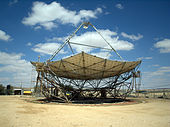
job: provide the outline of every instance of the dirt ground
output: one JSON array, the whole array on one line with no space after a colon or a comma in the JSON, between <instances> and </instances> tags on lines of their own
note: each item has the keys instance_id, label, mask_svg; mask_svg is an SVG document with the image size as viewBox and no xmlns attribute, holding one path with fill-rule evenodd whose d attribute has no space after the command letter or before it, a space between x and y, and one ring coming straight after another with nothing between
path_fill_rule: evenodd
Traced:
<instances>
[{"instance_id":1,"label":"dirt ground","mask_svg":"<svg viewBox=\"0 0 170 127\"><path fill-rule=\"evenodd\" d=\"M24 100L24 97L16 96L0 96L0 127L170 127L170 100L166 100L156 99L154 100L148 99L142 102L142 103L126 105L96 106L86 106L55 104L41 104L28 102Z\"/></svg>"}]
</instances>

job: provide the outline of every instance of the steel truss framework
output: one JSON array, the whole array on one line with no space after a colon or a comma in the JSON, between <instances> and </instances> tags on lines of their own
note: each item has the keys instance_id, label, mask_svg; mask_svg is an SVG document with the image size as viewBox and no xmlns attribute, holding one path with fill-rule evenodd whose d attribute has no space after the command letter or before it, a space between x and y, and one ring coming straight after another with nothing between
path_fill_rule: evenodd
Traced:
<instances>
[{"instance_id":1,"label":"steel truss framework","mask_svg":"<svg viewBox=\"0 0 170 127\"><path fill-rule=\"evenodd\" d=\"M120 98L124 99L132 92L136 85L134 81L136 81L134 79L136 74L136 70L134 69L130 71L113 77L96 80L75 80L66 78L58 77L51 71L49 69L49 72L47 73L43 71L39 71L38 74L37 81L37 85L39 84L41 88L41 91L46 98L47 96L47 99L51 99L51 97L58 99L63 102L70 102L78 99L82 99L91 98L91 99L98 98L108 98L106 97Z\"/></svg>"},{"instance_id":2,"label":"steel truss framework","mask_svg":"<svg viewBox=\"0 0 170 127\"><path fill-rule=\"evenodd\" d=\"M104 73L107 71L104 71L105 66L104 64L102 68L99 68L99 69L101 76L100 78L95 77L91 78L84 78L86 77L85 73L86 73L85 67L82 67L82 70L85 72L80 75L80 73L78 78L72 77L70 77L69 72L71 75L71 72L70 72L65 69L63 72L64 74L65 72L65 76L56 73L52 67L50 62L63 47L67 44L69 45L72 51L71 44L77 44L69 41L83 25L86 26L91 25L101 36L111 48L110 50L114 51L118 56L122 59L122 58L116 51L104 38L100 33L92 24L88 22L89 23L82 23L78 28L66 41L60 48L56 50L56 51L45 63L35 62L31 62L36 68L36 70L38 73L36 84L36 88L39 84L42 94L48 99L55 98L59 101L66 102L68 103L78 99L95 98L105 98L109 97L116 98L121 98L125 99L133 90L136 86L135 82L135 78L139 77L138 75L139 71L137 71L138 68L141 62L140 60L135 66L128 70L127 70L123 68L126 63L127 62L122 62L123 64L122 68L112 76L104 77ZM75 70L77 69L72 69L74 73L79 73ZM121 65L119 64L113 67L115 67L115 68ZM61 68L57 68L58 71ZM65 68L64 64L62 67ZM87 46L89 45L85 45L83 46ZM60 62L62 63L62 59ZM105 60L106 62L106 59L102 59Z\"/></svg>"}]
</instances>

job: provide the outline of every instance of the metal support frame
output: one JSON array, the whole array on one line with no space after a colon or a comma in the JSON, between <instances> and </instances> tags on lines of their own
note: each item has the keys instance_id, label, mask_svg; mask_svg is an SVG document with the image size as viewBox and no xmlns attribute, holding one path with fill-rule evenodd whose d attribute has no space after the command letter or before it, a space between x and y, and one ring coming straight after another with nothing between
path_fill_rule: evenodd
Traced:
<instances>
[{"instance_id":1,"label":"metal support frame","mask_svg":"<svg viewBox=\"0 0 170 127\"><path fill-rule=\"evenodd\" d=\"M38 82L42 87L42 93L45 97L50 98L54 98L58 99L59 102L64 102L69 103L75 100L79 99L92 98L90 99L98 98L102 98L102 90L105 90L106 94L107 92L106 97L120 98L124 99L132 92L135 87L134 80L134 75L136 72L136 70L132 70L123 74L108 78L106 78L98 80L76 80L59 77L55 76L52 71L52 70L49 69L48 72L40 72L39 76L37 78L37 84L38 86ZM58 91L58 95L55 95L55 90L57 90Z\"/></svg>"},{"instance_id":2,"label":"metal support frame","mask_svg":"<svg viewBox=\"0 0 170 127\"><path fill-rule=\"evenodd\" d=\"M89 22L83 22L75 31L72 35L69 36L66 40L54 53L44 64L45 65L41 67L43 68L36 67L39 69L37 70L38 74L37 78L36 87L40 84L41 91L44 96L48 98L55 98L59 100L57 101L65 102L69 103L77 99L84 98L99 98L103 97L106 92L106 97L121 98L125 99L132 91L135 86L133 79L135 74L137 70L137 68L122 74L119 71L114 77L98 79L90 80L82 80L70 79L61 77L57 77L50 67L48 65L51 60L57 55L66 44L68 44L71 49L72 53L74 53L73 49L72 49L70 44L74 44L92 47L94 48L98 48L105 49L110 51L114 51L120 58L122 61L123 59L118 53L102 35L97 29L95 26L94 26ZM111 49L88 45L71 42L70 41L70 40L78 31L83 25L86 29L89 25L93 27L96 31L104 40L110 47ZM86 73L85 68L84 54L82 52L82 57L80 58L80 62L82 61L83 62L84 74ZM104 70L109 71L110 70L105 70L105 65L106 67L107 60L105 60L104 63L103 68L99 69L100 71L101 69L101 75L104 75ZM61 60L60 66L65 67L63 63L64 62L68 64L72 64L71 63L64 61ZM76 75L76 70L72 70L74 72ZM45 67L46 71L43 71ZM68 75L70 74L68 71ZM79 76L83 76L85 75L81 75ZM124 64L126 63L125 61Z\"/></svg>"}]
</instances>

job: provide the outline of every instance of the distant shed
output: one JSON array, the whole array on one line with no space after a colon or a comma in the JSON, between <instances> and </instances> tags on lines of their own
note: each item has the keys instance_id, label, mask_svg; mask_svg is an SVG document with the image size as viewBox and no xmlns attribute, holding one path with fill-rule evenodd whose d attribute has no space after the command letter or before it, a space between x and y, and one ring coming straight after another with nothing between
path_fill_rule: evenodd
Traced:
<instances>
[{"instance_id":1,"label":"distant shed","mask_svg":"<svg viewBox=\"0 0 170 127\"><path fill-rule=\"evenodd\" d=\"M14 89L13 92L14 90L14 95L22 95L23 94L23 90L21 89Z\"/></svg>"}]
</instances>

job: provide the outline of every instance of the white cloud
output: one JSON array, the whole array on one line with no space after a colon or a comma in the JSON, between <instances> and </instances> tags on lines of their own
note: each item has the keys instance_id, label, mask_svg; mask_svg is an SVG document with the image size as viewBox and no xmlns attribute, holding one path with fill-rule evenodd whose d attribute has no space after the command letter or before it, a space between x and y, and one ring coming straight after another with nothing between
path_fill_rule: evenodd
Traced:
<instances>
[{"instance_id":1,"label":"white cloud","mask_svg":"<svg viewBox=\"0 0 170 127\"><path fill-rule=\"evenodd\" d=\"M106 52L96 52L98 53L94 53L90 54L101 58L108 59L110 59L108 58L112 55L110 53Z\"/></svg>"},{"instance_id":2,"label":"white cloud","mask_svg":"<svg viewBox=\"0 0 170 127\"><path fill-rule=\"evenodd\" d=\"M31 49L34 51L39 53L44 54L52 55L61 45L62 44L54 43L40 43L36 45ZM62 54L64 54L65 53L63 49L59 52Z\"/></svg>"},{"instance_id":3,"label":"white cloud","mask_svg":"<svg viewBox=\"0 0 170 127\"><path fill-rule=\"evenodd\" d=\"M18 0L11 0L9 3L10 6L14 4L18 3Z\"/></svg>"},{"instance_id":4,"label":"white cloud","mask_svg":"<svg viewBox=\"0 0 170 127\"><path fill-rule=\"evenodd\" d=\"M152 66L156 67L159 67L161 65L156 64Z\"/></svg>"},{"instance_id":5,"label":"white cloud","mask_svg":"<svg viewBox=\"0 0 170 127\"><path fill-rule=\"evenodd\" d=\"M166 73L170 73L170 66L164 66L157 69L157 70L152 72L148 74L149 77L158 76L162 76L168 74Z\"/></svg>"},{"instance_id":6,"label":"white cloud","mask_svg":"<svg viewBox=\"0 0 170 127\"><path fill-rule=\"evenodd\" d=\"M33 30L35 30L41 29L41 26L37 26L33 28L35 29Z\"/></svg>"},{"instance_id":7,"label":"white cloud","mask_svg":"<svg viewBox=\"0 0 170 127\"><path fill-rule=\"evenodd\" d=\"M119 9L124 9L123 5L121 4L116 4L115 7Z\"/></svg>"},{"instance_id":8,"label":"white cloud","mask_svg":"<svg viewBox=\"0 0 170 127\"><path fill-rule=\"evenodd\" d=\"M126 38L130 39L134 41L138 40L144 37L142 36L144 35L138 34L137 36L132 34L133 35L130 35L124 32L122 32L121 35Z\"/></svg>"},{"instance_id":9,"label":"white cloud","mask_svg":"<svg viewBox=\"0 0 170 127\"><path fill-rule=\"evenodd\" d=\"M102 13L102 9L101 8L97 8L97 9L93 11L91 10L80 10L78 16L79 14L80 18L85 18L86 19L93 18L97 18L96 15L96 14L101 13Z\"/></svg>"},{"instance_id":10,"label":"white cloud","mask_svg":"<svg viewBox=\"0 0 170 127\"><path fill-rule=\"evenodd\" d=\"M46 41L49 42L53 43L54 42L62 42L66 40L67 38L68 37L63 38L65 37L55 37L51 38L47 38Z\"/></svg>"},{"instance_id":11,"label":"white cloud","mask_svg":"<svg viewBox=\"0 0 170 127\"><path fill-rule=\"evenodd\" d=\"M32 44L33 43L29 42L28 41L27 46L32 46Z\"/></svg>"},{"instance_id":12,"label":"white cloud","mask_svg":"<svg viewBox=\"0 0 170 127\"><path fill-rule=\"evenodd\" d=\"M11 38L9 34L8 36L4 31L0 30L0 40L8 41L12 39Z\"/></svg>"},{"instance_id":13,"label":"white cloud","mask_svg":"<svg viewBox=\"0 0 170 127\"><path fill-rule=\"evenodd\" d=\"M154 88L159 87L165 87L166 85L166 88L168 83L169 85L170 79L169 77L170 73L170 66L165 66L159 67L156 65L158 68L157 67L155 71L141 72L143 73L142 76L142 84L146 85L144 86L148 88L150 87Z\"/></svg>"},{"instance_id":14,"label":"white cloud","mask_svg":"<svg viewBox=\"0 0 170 127\"><path fill-rule=\"evenodd\" d=\"M83 51L87 53L90 53L95 55L98 56L105 58L109 58L110 56L110 54L109 53L107 57L106 56L107 53L106 50L101 49L100 52L96 53L96 48L92 47L85 46L72 44L71 42L76 43L87 45L88 45L105 48L111 49L101 36L96 32L94 31L89 31L91 32L86 32L78 36L79 35L77 35L70 39L71 46L73 50L77 53L79 53ZM101 28L100 32L103 36L112 46L115 50L124 50L128 51L133 49L134 47L135 46L131 43L127 41L121 40L118 39L117 34L118 33L108 30L109 29L103 30ZM68 37L68 36L65 37L54 37L50 39L51 38L46 39L47 42L51 42L47 44L50 45L48 44L53 43L53 45L57 43L57 42L61 42L65 41ZM52 52L48 53L47 52L45 48L43 48L42 44L40 45L38 44L35 48L34 46L34 51L40 52L42 53L46 52L45 54L52 54L50 53ZM45 47L47 47L46 44ZM56 43L54 43L55 41ZM56 48L57 50L57 47Z\"/></svg>"},{"instance_id":15,"label":"white cloud","mask_svg":"<svg viewBox=\"0 0 170 127\"><path fill-rule=\"evenodd\" d=\"M100 8L95 9L97 10L80 10L79 12L75 11L69 10L63 7L60 3L54 2L47 4L43 2L35 2L33 3L32 12L28 14L29 16L24 18L22 21L23 24L28 25L34 26L39 25L44 27L49 30L55 27L57 27L57 23L66 24L70 23L76 25L81 22L85 19L85 20L89 20L91 18L97 18L96 14L102 13L102 9Z\"/></svg>"},{"instance_id":16,"label":"white cloud","mask_svg":"<svg viewBox=\"0 0 170 127\"><path fill-rule=\"evenodd\" d=\"M57 25L55 23L51 22L45 22L40 24L48 30L52 30L50 29L57 27ZM38 28L37 26L36 29Z\"/></svg>"},{"instance_id":17,"label":"white cloud","mask_svg":"<svg viewBox=\"0 0 170 127\"><path fill-rule=\"evenodd\" d=\"M166 73L170 73L170 66L162 66L164 67L160 67L155 71L151 72L147 74L149 78L150 77L157 76L162 76L168 74Z\"/></svg>"},{"instance_id":18,"label":"white cloud","mask_svg":"<svg viewBox=\"0 0 170 127\"><path fill-rule=\"evenodd\" d=\"M170 66L164 66L162 67L161 67L156 71L151 74L151 75L155 76L153 75L165 75L166 73L170 73Z\"/></svg>"},{"instance_id":19,"label":"white cloud","mask_svg":"<svg viewBox=\"0 0 170 127\"><path fill-rule=\"evenodd\" d=\"M0 81L2 81L5 82L10 80L10 78L8 77L0 77ZM0 83L1 85L1 82Z\"/></svg>"},{"instance_id":20,"label":"white cloud","mask_svg":"<svg viewBox=\"0 0 170 127\"><path fill-rule=\"evenodd\" d=\"M151 57L140 57L136 59L140 60L149 60L153 58Z\"/></svg>"},{"instance_id":21,"label":"white cloud","mask_svg":"<svg viewBox=\"0 0 170 127\"><path fill-rule=\"evenodd\" d=\"M80 35L81 36L76 36L71 39L70 42L80 43L83 44L95 46L100 47L107 48L111 49L105 41L101 37L97 32L86 32ZM103 36L112 46L115 50L132 50L134 47L135 46L131 43L127 41L121 40L120 40L114 35L117 35L117 33L109 30L107 29L105 30L99 30L100 32ZM79 52L83 50L83 51L88 52L92 51L94 48L85 47L85 46L76 45L72 45L73 48L76 49L77 52Z\"/></svg>"},{"instance_id":22,"label":"white cloud","mask_svg":"<svg viewBox=\"0 0 170 127\"><path fill-rule=\"evenodd\" d=\"M154 47L159 48L161 54L162 53L170 53L170 39L165 39L160 41L159 41L154 44Z\"/></svg>"},{"instance_id":23,"label":"white cloud","mask_svg":"<svg viewBox=\"0 0 170 127\"><path fill-rule=\"evenodd\" d=\"M1 82L4 83L9 83L7 84L11 83L15 85L19 82L23 82L23 84L28 85L28 82L30 85L31 74L31 70L32 68L31 63L21 58L24 55L20 53L21 54L10 53L12 54L4 52L0 52L0 72L2 77L0 77L1 78Z\"/></svg>"}]
</instances>

